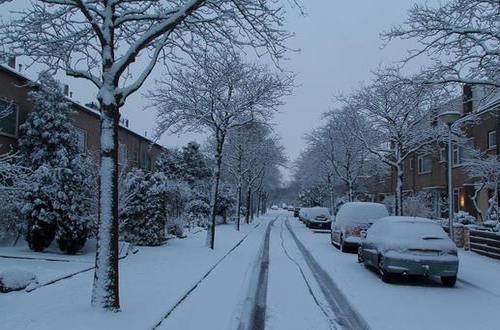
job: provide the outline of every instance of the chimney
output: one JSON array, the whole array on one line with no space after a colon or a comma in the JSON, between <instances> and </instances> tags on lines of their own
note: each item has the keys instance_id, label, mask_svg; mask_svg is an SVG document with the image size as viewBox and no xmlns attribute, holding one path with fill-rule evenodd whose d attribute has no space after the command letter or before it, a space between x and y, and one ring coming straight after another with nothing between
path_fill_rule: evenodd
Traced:
<instances>
[{"instance_id":1,"label":"chimney","mask_svg":"<svg viewBox=\"0 0 500 330\"><path fill-rule=\"evenodd\" d=\"M125 125L128 129L129 125L129 121L127 118L125 121Z\"/></svg>"},{"instance_id":2,"label":"chimney","mask_svg":"<svg viewBox=\"0 0 500 330\"><path fill-rule=\"evenodd\" d=\"M22 63L21 65L20 63L18 66L18 71L21 72L23 67Z\"/></svg>"},{"instance_id":3,"label":"chimney","mask_svg":"<svg viewBox=\"0 0 500 330\"><path fill-rule=\"evenodd\" d=\"M63 92L65 96L69 96L69 87L66 83L64 86L64 88Z\"/></svg>"},{"instance_id":4,"label":"chimney","mask_svg":"<svg viewBox=\"0 0 500 330\"><path fill-rule=\"evenodd\" d=\"M69 97L72 98L73 98L73 92L69 92Z\"/></svg>"},{"instance_id":5,"label":"chimney","mask_svg":"<svg viewBox=\"0 0 500 330\"><path fill-rule=\"evenodd\" d=\"M15 70L16 68L16 57L14 56L9 56L8 59L8 63L7 63L9 67Z\"/></svg>"},{"instance_id":6,"label":"chimney","mask_svg":"<svg viewBox=\"0 0 500 330\"><path fill-rule=\"evenodd\" d=\"M472 86L467 84L463 86L463 111L464 115L473 112L473 95Z\"/></svg>"}]
</instances>

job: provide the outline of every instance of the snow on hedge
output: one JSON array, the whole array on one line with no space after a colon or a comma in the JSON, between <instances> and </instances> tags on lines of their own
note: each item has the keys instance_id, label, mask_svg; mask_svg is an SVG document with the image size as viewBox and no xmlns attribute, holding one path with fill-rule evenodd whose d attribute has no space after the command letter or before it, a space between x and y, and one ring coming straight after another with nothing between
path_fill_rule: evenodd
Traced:
<instances>
[{"instance_id":1,"label":"snow on hedge","mask_svg":"<svg viewBox=\"0 0 500 330\"><path fill-rule=\"evenodd\" d=\"M36 275L30 271L18 269L9 269L7 270L3 270L0 274L0 292L7 292L25 289L27 287L31 284L36 284L38 283Z\"/></svg>"}]
</instances>

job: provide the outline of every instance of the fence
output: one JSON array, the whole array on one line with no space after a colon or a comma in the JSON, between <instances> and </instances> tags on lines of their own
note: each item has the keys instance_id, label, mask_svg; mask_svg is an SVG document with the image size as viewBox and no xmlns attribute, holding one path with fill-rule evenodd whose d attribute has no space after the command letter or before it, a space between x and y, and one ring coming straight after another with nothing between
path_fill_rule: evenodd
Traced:
<instances>
[{"instance_id":1,"label":"fence","mask_svg":"<svg viewBox=\"0 0 500 330\"><path fill-rule=\"evenodd\" d=\"M469 229L465 229L464 241L464 245L465 249L469 249L479 254L494 258L500 260L500 234L492 232Z\"/></svg>"}]
</instances>

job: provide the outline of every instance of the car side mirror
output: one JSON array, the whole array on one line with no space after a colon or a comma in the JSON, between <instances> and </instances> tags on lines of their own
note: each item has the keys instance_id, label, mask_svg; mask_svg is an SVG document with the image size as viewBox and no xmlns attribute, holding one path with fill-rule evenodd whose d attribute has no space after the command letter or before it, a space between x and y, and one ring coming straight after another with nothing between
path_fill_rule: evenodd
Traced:
<instances>
[{"instance_id":1,"label":"car side mirror","mask_svg":"<svg viewBox=\"0 0 500 330\"><path fill-rule=\"evenodd\" d=\"M367 232L364 230L363 229L360 233L361 238L363 238L363 239L367 237Z\"/></svg>"}]
</instances>

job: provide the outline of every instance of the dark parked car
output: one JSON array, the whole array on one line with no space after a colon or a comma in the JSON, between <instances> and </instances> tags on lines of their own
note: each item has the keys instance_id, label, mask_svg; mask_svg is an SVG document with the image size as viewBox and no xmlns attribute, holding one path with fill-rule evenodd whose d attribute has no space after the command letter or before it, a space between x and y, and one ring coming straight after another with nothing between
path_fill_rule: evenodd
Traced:
<instances>
[{"instance_id":1,"label":"dark parked car","mask_svg":"<svg viewBox=\"0 0 500 330\"><path fill-rule=\"evenodd\" d=\"M308 228L321 229L330 229L331 225L331 219L329 209L324 207L313 207L311 208L302 209L302 214L304 222Z\"/></svg>"},{"instance_id":2,"label":"dark parked car","mask_svg":"<svg viewBox=\"0 0 500 330\"><path fill-rule=\"evenodd\" d=\"M293 212L293 216L297 218L299 217L300 208L298 207L296 207Z\"/></svg>"},{"instance_id":3,"label":"dark parked car","mask_svg":"<svg viewBox=\"0 0 500 330\"><path fill-rule=\"evenodd\" d=\"M390 282L395 274L408 275L439 276L444 286L452 287L456 284L459 263L456 246L450 239L439 224L429 219L410 217L385 217L373 224L364 234L358 252L358 261L378 270L384 282Z\"/></svg>"}]
</instances>

